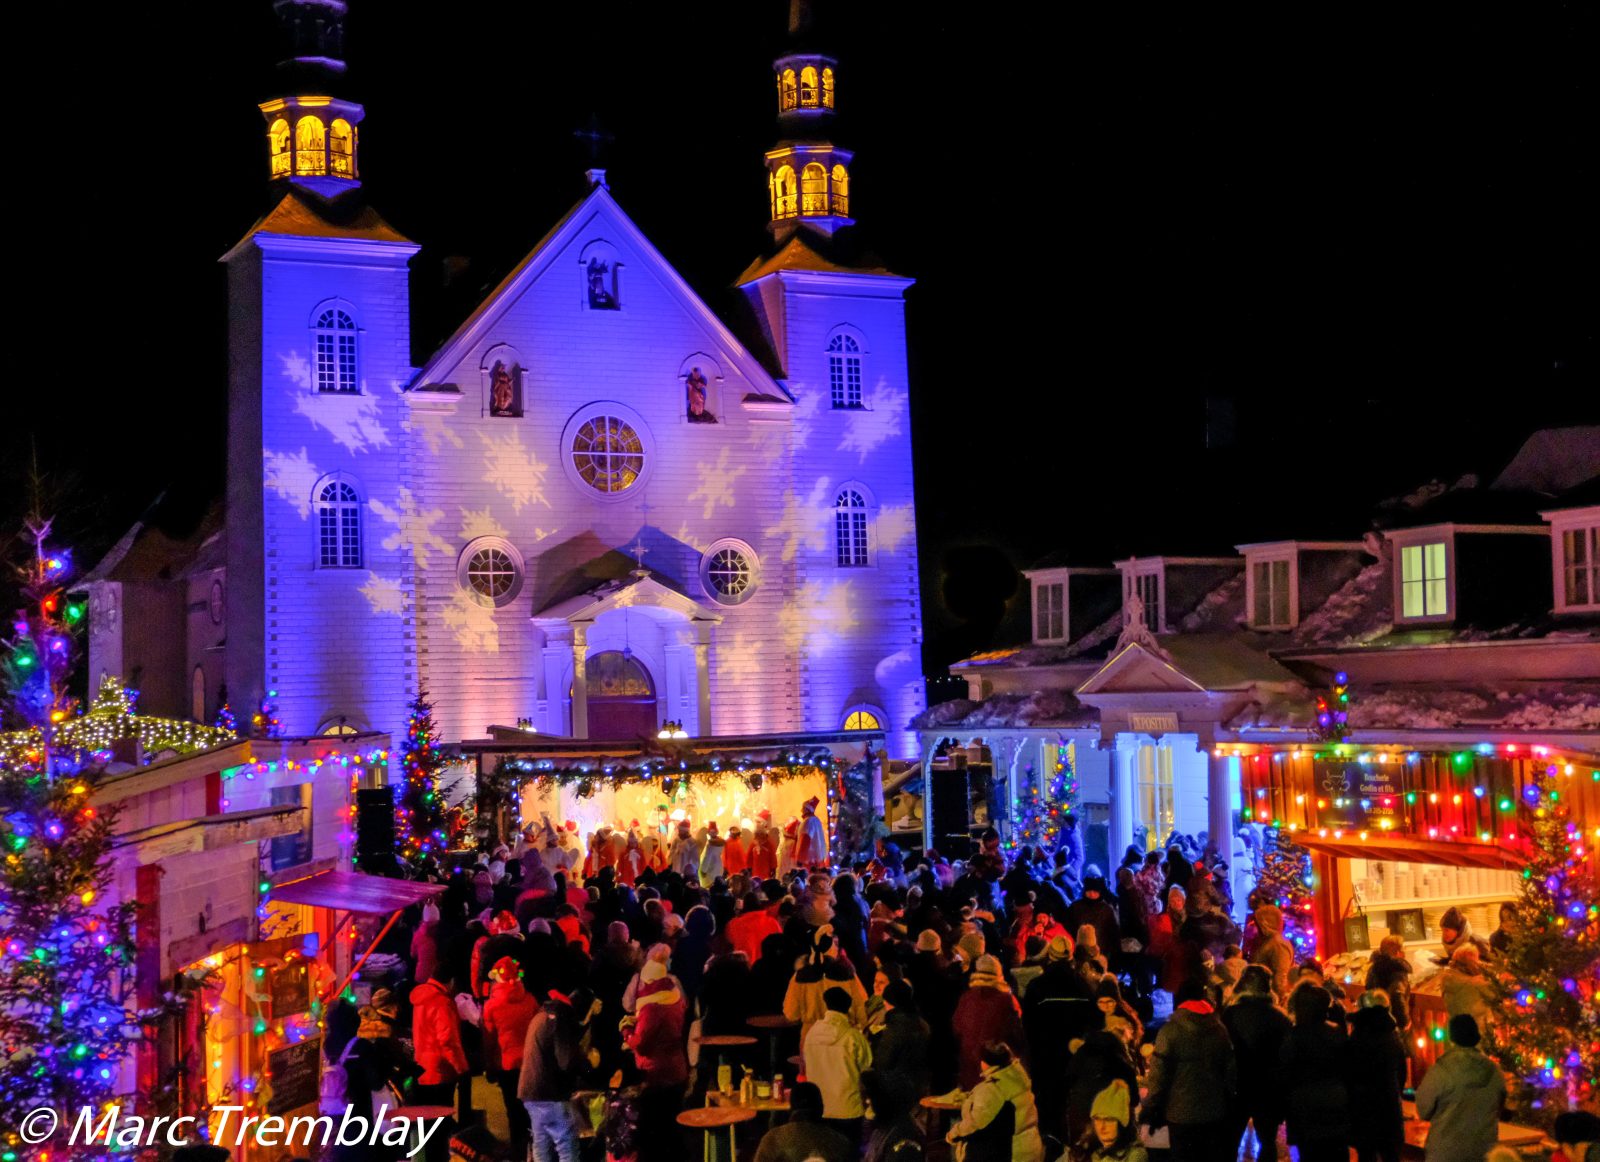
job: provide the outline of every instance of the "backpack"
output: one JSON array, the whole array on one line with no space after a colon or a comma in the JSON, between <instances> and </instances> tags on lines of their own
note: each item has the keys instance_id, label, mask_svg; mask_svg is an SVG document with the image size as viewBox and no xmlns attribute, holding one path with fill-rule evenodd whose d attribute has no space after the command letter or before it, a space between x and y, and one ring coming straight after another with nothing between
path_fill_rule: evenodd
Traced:
<instances>
[{"instance_id":1,"label":"backpack","mask_svg":"<svg viewBox=\"0 0 1600 1162\"><path fill-rule=\"evenodd\" d=\"M319 1082L319 1113L326 1115L342 1115L350 1104L348 1097L349 1077L345 1062L355 1047L358 1039L353 1037L344 1048L337 1061L331 1064L324 1062Z\"/></svg>"}]
</instances>

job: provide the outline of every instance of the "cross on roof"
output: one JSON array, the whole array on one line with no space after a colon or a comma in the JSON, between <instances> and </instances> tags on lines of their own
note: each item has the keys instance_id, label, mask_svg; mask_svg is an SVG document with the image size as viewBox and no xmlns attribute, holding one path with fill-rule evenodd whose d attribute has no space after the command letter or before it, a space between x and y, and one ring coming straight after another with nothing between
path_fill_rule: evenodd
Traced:
<instances>
[{"instance_id":1,"label":"cross on roof","mask_svg":"<svg viewBox=\"0 0 1600 1162\"><path fill-rule=\"evenodd\" d=\"M637 567L637 571L641 573L646 572L643 562L644 557L648 550L643 541L642 533L633 545L629 546L630 552L635 556Z\"/></svg>"},{"instance_id":2,"label":"cross on roof","mask_svg":"<svg viewBox=\"0 0 1600 1162\"><path fill-rule=\"evenodd\" d=\"M613 135L604 131L597 115L592 114L587 129L575 130L573 136L577 139L587 143L590 163L593 164L599 161L603 146L612 143L615 139Z\"/></svg>"}]
</instances>

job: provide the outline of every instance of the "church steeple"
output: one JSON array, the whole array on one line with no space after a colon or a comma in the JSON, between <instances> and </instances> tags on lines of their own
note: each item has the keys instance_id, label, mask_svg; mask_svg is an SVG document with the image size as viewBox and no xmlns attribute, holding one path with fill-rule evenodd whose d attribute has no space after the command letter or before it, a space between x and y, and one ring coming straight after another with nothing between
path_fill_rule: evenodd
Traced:
<instances>
[{"instance_id":1,"label":"church steeple","mask_svg":"<svg viewBox=\"0 0 1600 1162\"><path fill-rule=\"evenodd\" d=\"M275 0L274 7L283 31L284 53L278 63L279 91L285 93L259 105L267 124L270 179L303 186L331 198L359 186L357 158L358 126L364 114L362 105L331 95L347 69L343 56L343 36L347 5L345 0Z\"/></svg>"},{"instance_id":2,"label":"church steeple","mask_svg":"<svg viewBox=\"0 0 1600 1162\"><path fill-rule=\"evenodd\" d=\"M781 242L803 227L831 236L836 229L854 223L850 213L849 167L853 154L832 144L831 136L836 110L837 59L814 49L809 40L811 16L808 0L791 0L789 27L789 50L774 61L780 140L765 156L769 177L770 229Z\"/></svg>"}]
</instances>

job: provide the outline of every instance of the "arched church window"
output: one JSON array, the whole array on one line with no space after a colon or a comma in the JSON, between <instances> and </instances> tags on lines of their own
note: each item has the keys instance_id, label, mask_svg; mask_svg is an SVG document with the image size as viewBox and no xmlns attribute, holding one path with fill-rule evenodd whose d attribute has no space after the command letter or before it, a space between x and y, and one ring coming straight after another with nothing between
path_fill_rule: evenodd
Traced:
<instances>
[{"instance_id":1,"label":"arched church window","mask_svg":"<svg viewBox=\"0 0 1600 1162\"><path fill-rule=\"evenodd\" d=\"M642 439L632 425L620 417L609 415L596 415L582 423L573 437L571 456L578 475L587 484L599 492L611 494L623 492L635 484L643 470L645 458Z\"/></svg>"},{"instance_id":2,"label":"arched church window","mask_svg":"<svg viewBox=\"0 0 1600 1162\"><path fill-rule=\"evenodd\" d=\"M720 605L738 605L749 599L754 593L759 583L759 564L754 550L745 542L730 538L715 542L701 558L701 578L708 592Z\"/></svg>"},{"instance_id":3,"label":"arched church window","mask_svg":"<svg viewBox=\"0 0 1600 1162\"><path fill-rule=\"evenodd\" d=\"M835 409L860 409L863 405L861 356L859 342L850 334L836 334L830 341L827 348L828 356L831 406Z\"/></svg>"},{"instance_id":4,"label":"arched church window","mask_svg":"<svg viewBox=\"0 0 1600 1162\"><path fill-rule=\"evenodd\" d=\"M314 351L315 357L314 382L317 392L350 394L359 392L357 372L357 330L350 315L338 307L328 307L318 317L314 333Z\"/></svg>"},{"instance_id":5,"label":"arched church window","mask_svg":"<svg viewBox=\"0 0 1600 1162\"><path fill-rule=\"evenodd\" d=\"M821 73L822 103L823 107L830 109L834 108L834 74L832 68L824 68Z\"/></svg>"},{"instance_id":6,"label":"arched church window","mask_svg":"<svg viewBox=\"0 0 1600 1162\"><path fill-rule=\"evenodd\" d=\"M801 70L799 80L799 102L802 107L816 107L819 102L818 71L812 66L806 66Z\"/></svg>"},{"instance_id":7,"label":"arched church window","mask_svg":"<svg viewBox=\"0 0 1600 1162\"><path fill-rule=\"evenodd\" d=\"M797 107L797 96L796 77L793 69L786 69L781 73L780 86L780 111L788 111Z\"/></svg>"},{"instance_id":8,"label":"arched church window","mask_svg":"<svg viewBox=\"0 0 1600 1162\"><path fill-rule=\"evenodd\" d=\"M782 219L796 216L798 211L798 195L795 172L790 166L784 165L777 171L775 181L776 206L775 219Z\"/></svg>"},{"instance_id":9,"label":"arched church window","mask_svg":"<svg viewBox=\"0 0 1600 1162\"><path fill-rule=\"evenodd\" d=\"M351 178L355 177L354 162L355 132L353 126L347 121L341 118L332 122L328 140L329 168L332 175L340 177Z\"/></svg>"},{"instance_id":10,"label":"arched church window","mask_svg":"<svg viewBox=\"0 0 1600 1162\"><path fill-rule=\"evenodd\" d=\"M883 728L879 717L873 710L865 708L853 709L846 717L843 728L847 730L875 731Z\"/></svg>"},{"instance_id":11,"label":"arched church window","mask_svg":"<svg viewBox=\"0 0 1600 1162\"><path fill-rule=\"evenodd\" d=\"M509 541L499 537L483 537L470 542L463 551L458 563L458 579L479 604L490 607L504 606L517 598L522 586L524 567L521 555Z\"/></svg>"},{"instance_id":12,"label":"arched church window","mask_svg":"<svg viewBox=\"0 0 1600 1162\"><path fill-rule=\"evenodd\" d=\"M288 176L291 171L292 153L290 147L290 127L287 119L277 118L269 128L270 173L273 178Z\"/></svg>"},{"instance_id":13,"label":"arched church window","mask_svg":"<svg viewBox=\"0 0 1600 1162\"><path fill-rule=\"evenodd\" d=\"M305 116L300 118L295 127L295 173L302 176L319 176L326 173L325 127L321 120L314 116Z\"/></svg>"},{"instance_id":14,"label":"arched church window","mask_svg":"<svg viewBox=\"0 0 1600 1162\"><path fill-rule=\"evenodd\" d=\"M827 180L827 171L823 165L814 162L805 165L801 178L801 213L806 216L826 215L828 211Z\"/></svg>"},{"instance_id":15,"label":"arched church window","mask_svg":"<svg viewBox=\"0 0 1600 1162\"><path fill-rule=\"evenodd\" d=\"M343 479L333 479L320 486L318 497L319 545L319 565L324 568L358 568L362 565L361 542L361 511L359 494L353 484Z\"/></svg>"},{"instance_id":16,"label":"arched church window","mask_svg":"<svg viewBox=\"0 0 1600 1162\"><path fill-rule=\"evenodd\" d=\"M862 494L852 489L846 489L838 494L835 504L836 564L840 567L860 567L868 565L868 539L867 508Z\"/></svg>"},{"instance_id":17,"label":"arched church window","mask_svg":"<svg viewBox=\"0 0 1600 1162\"><path fill-rule=\"evenodd\" d=\"M832 182L833 214L844 217L849 217L849 182L847 170L842 164L836 164L832 171Z\"/></svg>"}]
</instances>

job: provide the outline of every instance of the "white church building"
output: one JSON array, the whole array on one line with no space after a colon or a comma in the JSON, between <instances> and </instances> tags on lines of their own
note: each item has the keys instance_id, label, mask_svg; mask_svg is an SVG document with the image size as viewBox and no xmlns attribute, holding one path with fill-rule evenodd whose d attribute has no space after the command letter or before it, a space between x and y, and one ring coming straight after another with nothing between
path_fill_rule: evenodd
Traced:
<instances>
[{"instance_id":1,"label":"white church building","mask_svg":"<svg viewBox=\"0 0 1600 1162\"><path fill-rule=\"evenodd\" d=\"M589 190L437 350L413 364L408 264L420 249L381 218L360 183L361 106L341 99L343 0L279 3L295 44L285 95L261 105L275 205L226 253L230 328L228 480L220 527L166 571L167 605L138 569L140 528L91 574L91 670L182 693L181 712L209 718L225 695L241 722L270 694L287 735L404 730L408 698L426 689L445 739L480 737L494 724L576 739L639 739L671 719L695 737L868 728L885 730L891 755L913 754L912 718L924 708L904 309L909 280L855 255L848 152L830 142L835 110L850 92L834 58L797 48L774 63L779 140L768 154L770 236L738 280L757 326L743 338L715 314L631 220L600 169L588 171Z\"/></svg>"}]
</instances>

